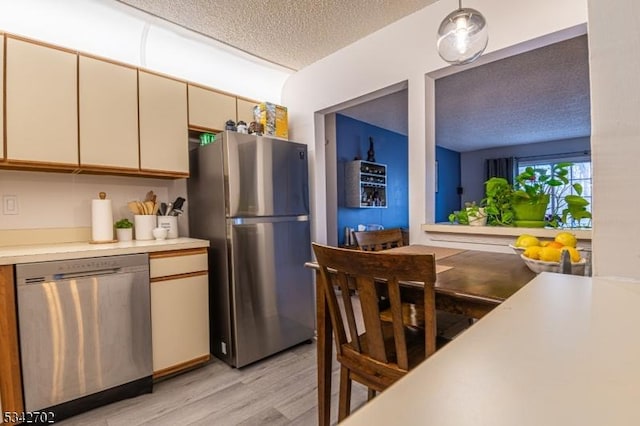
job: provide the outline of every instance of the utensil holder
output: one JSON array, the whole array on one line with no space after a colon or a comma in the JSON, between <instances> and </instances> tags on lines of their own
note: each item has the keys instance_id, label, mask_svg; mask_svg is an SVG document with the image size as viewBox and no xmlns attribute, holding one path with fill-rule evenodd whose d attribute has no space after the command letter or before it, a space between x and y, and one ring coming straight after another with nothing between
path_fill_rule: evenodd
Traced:
<instances>
[{"instance_id":1,"label":"utensil holder","mask_svg":"<svg viewBox=\"0 0 640 426\"><path fill-rule=\"evenodd\" d=\"M167 239L173 239L178 238L178 229L177 216L158 216L157 222L158 222L157 226L163 228L167 229Z\"/></svg>"},{"instance_id":2,"label":"utensil holder","mask_svg":"<svg viewBox=\"0 0 640 426\"><path fill-rule=\"evenodd\" d=\"M156 215L134 215L134 222L135 240L154 240L153 230L156 226Z\"/></svg>"}]
</instances>

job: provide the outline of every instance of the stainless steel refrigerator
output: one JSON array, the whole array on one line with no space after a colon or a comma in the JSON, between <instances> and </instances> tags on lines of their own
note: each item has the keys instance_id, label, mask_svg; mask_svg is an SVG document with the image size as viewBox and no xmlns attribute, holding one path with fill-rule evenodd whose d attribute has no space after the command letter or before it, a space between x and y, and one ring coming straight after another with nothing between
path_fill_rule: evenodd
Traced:
<instances>
[{"instance_id":1,"label":"stainless steel refrigerator","mask_svg":"<svg viewBox=\"0 0 640 426\"><path fill-rule=\"evenodd\" d=\"M240 367L312 338L315 326L314 295L311 272L303 264L311 259L310 238L307 153L306 145L277 139L226 131L216 135L215 142L191 150L188 190L190 236L210 240L209 256L211 353L233 366Z\"/></svg>"}]
</instances>

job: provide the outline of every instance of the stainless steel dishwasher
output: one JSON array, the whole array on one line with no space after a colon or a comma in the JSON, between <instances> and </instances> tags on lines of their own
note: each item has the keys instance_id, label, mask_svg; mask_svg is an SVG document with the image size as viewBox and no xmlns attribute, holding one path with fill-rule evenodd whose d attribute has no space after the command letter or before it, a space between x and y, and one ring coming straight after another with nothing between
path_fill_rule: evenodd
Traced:
<instances>
[{"instance_id":1,"label":"stainless steel dishwasher","mask_svg":"<svg viewBox=\"0 0 640 426\"><path fill-rule=\"evenodd\" d=\"M46 409L54 412L56 420L111 402L152 391L152 356L148 254L125 255L16 265L17 300L25 411L36 411Z\"/></svg>"}]
</instances>

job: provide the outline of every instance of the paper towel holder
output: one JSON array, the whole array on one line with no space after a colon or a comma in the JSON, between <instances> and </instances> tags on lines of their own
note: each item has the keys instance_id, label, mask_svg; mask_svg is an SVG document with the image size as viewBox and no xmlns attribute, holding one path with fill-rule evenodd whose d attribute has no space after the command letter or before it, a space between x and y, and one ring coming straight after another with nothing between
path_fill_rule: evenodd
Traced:
<instances>
[{"instance_id":1,"label":"paper towel holder","mask_svg":"<svg viewBox=\"0 0 640 426\"><path fill-rule=\"evenodd\" d=\"M117 239L114 239L110 240L104 240L98 241L90 240L89 243L92 244L97 244L114 243L118 241ZM100 201L101 200L105 200L106 198L106 193L102 191L98 193Z\"/></svg>"}]
</instances>

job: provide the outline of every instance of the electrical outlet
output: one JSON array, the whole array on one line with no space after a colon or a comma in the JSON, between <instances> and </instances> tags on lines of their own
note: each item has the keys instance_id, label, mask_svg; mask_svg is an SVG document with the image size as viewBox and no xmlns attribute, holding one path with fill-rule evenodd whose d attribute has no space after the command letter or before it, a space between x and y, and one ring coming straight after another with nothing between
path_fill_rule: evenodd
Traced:
<instances>
[{"instance_id":1,"label":"electrical outlet","mask_svg":"<svg viewBox=\"0 0 640 426\"><path fill-rule=\"evenodd\" d=\"M222 353L226 355L227 353L226 343L225 342L221 342L221 349Z\"/></svg>"},{"instance_id":2,"label":"electrical outlet","mask_svg":"<svg viewBox=\"0 0 640 426\"><path fill-rule=\"evenodd\" d=\"M18 204L18 199L17 195L3 195L2 199L3 203L3 215L16 215L19 213Z\"/></svg>"}]
</instances>

